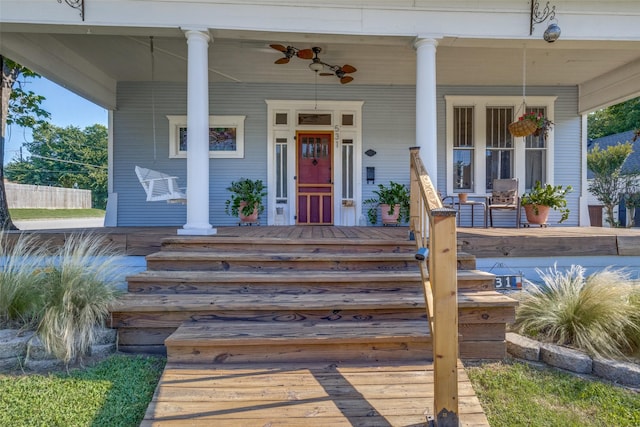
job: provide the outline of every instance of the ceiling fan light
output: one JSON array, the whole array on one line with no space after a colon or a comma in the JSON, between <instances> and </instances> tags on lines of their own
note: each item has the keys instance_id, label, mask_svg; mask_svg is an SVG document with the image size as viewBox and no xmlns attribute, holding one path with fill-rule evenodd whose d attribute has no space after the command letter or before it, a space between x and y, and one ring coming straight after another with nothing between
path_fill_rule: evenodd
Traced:
<instances>
[{"instance_id":1,"label":"ceiling fan light","mask_svg":"<svg viewBox=\"0 0 640 427\"><path fill-rule=\"evenodd\" d=\"M317 72L322 71L324 68L323 64L319 62L314 62L316 61L309 63L309 67L312 71Z\"/></svg>"}]
</instances>

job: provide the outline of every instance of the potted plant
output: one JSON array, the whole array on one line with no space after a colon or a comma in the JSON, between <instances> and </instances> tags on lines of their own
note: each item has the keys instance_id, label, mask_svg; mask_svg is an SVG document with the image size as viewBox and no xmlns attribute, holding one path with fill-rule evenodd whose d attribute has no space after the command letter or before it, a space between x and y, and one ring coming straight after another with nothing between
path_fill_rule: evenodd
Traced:
<instances>
[{"instance_id":1,"label":"potted plant","mask_svg":"<svg viewBox=\"0 0 640 427\"><path fill-rule=\"evenodd\" d=\"M264 212L263 198L267 195L266 188L261 180L253 180L245 178L241 178L240 180L231 182L230 186L226 189L232 194L225 203L225 213L232 216L237 216L243 222L256 222L260 213Z\"/></svg>"},{"instance_id":2,"label":"potted plant","mask_svg":"<svg viewBox=\"0 0 640 427\"><path fill-rule=\"evenodd\" d=\"M372 191L377 197L365 200L364 204L369 207L367 211L368 220L372 224L376 224L378 218L377 214L379 205L381 209L383 225L388 224L397 224L402 221L406 222L409 218L410 198L408 189L405 185L390 181L389 185L378 184L378 190Z\"/></svg>"},{"instance_id":3,"label":"potted plant","mask_svg":"<svg viewBox=\"0 0 640 427\"><path fill-rule=\"evenodd\" d=\"M528 136L532 134L536 136L543 134L545 138L548 136L548 132L554 124L551 120L547 119L542 113L531 112L527 112L520 116L517 121L510 124L509 129L513 136L524 137Z\"/></svg>"},{"instance_id":4,"label":"potted plant","mask_svg":"<svg viewBox=\"0 0 640 427\"><path fill-rule=\"evenodd\" d=\"M558 211L563 215L557 223L561 223L567 219L570 212L567 207L566 194L572 191L572 187L568 185L565 189L560 185L554 186L550 184L542 185L538 180L529 193L525 193L521 199L521 204L524 208L528 223L533 224L546 224L550 208Z\"/></svg>"}]
</instances>

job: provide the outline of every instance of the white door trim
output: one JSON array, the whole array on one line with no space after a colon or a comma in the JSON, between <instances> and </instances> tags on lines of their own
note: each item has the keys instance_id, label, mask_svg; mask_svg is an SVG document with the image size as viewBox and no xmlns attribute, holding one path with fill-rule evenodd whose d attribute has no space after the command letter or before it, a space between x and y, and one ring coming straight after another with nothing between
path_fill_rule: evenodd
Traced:
<instances>
[{"instance_id":1,"label":"white door trim","mask_svg":"<svg viewBox=\"0 0 640 427\"><path fill-rule=\"evenodd\" d=\"M333 164L334 168L334 199L333 203L334 225L357 225L362 211L362 111L363 101L325 101L303 100L266 100L268 110L267 115L267 192L268 225L276 225L276 207L284 207L284 223L288 225L295 224L296 206L294 181L296 154L295 134L299 130L329 130L334 132ZM343 206L342 141L346 138L353 140L353 200L353 206ZM287 139L287 194L286 203L276 203L276 139ZM298 124L297 115L303 113L331 113L331 125L310 125ZM353 114L353 125L342 125L343 114ZM287 119L285 124L276 124L276 114L286 114Z\"/></svg>"}]
</instances>

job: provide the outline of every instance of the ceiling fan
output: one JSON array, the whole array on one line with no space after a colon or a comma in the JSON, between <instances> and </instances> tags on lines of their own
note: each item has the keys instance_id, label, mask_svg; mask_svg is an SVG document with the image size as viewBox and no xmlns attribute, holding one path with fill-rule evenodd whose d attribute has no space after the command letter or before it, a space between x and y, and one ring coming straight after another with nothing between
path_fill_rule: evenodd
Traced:
<instances>
[{"instance_id":1,"label":"ceiling fan","mask_svg":"<svg viewBox=\"0 0 640 427\"><path fill-rule=\"evenodd\" d=\"M285 56L275 61L275 64L287 64L294 55L302 59L313 59L313 51L310 49L304 49L300 50L292 46L285 46L278 44L271 44L270 47L283 53Z\"/></svg>"},{"instance_id":2,"label":"ceiling fan","mask_svg":"<svg viewBox=\"0 0 640 427\"><path fill-rule=\"evenodd\" d=\"M322 49L319 47L313 47L310 49L298 49L292 46L285 47L277 44L272 44L271 47L284 53L286 56L275 61L276 64L287 64L292 56L297 56L302 59L311 59L312 61L309 65L310 69L322 76L327 76L336 75L340 80L341 84L345 84L353 81L353 77L346 74L357 72L356 68L348 64L342 66L332 65L321 60L318 56ZM326 69L332 72L320 72Z\"/></svg>"}]
</instances>

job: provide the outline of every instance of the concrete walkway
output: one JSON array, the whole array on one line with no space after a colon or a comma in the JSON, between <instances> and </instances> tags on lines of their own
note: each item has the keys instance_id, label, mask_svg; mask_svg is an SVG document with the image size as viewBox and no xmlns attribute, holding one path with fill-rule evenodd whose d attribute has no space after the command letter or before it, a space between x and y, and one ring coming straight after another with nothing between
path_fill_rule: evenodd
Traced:
<instances>
[{"instance_id":1,"label":"concrete walkway","mask_svg":"<svg viewBox=\"0 0 640 427\"><path fill-rule=\"evenodd\" d=\"M33 230L56 229L90 228L100 227L104 227L104 217L93 217L89 218L54 219L32 220L16 220L12 222L21 230Z\"/></svg>"}]
</instances>

